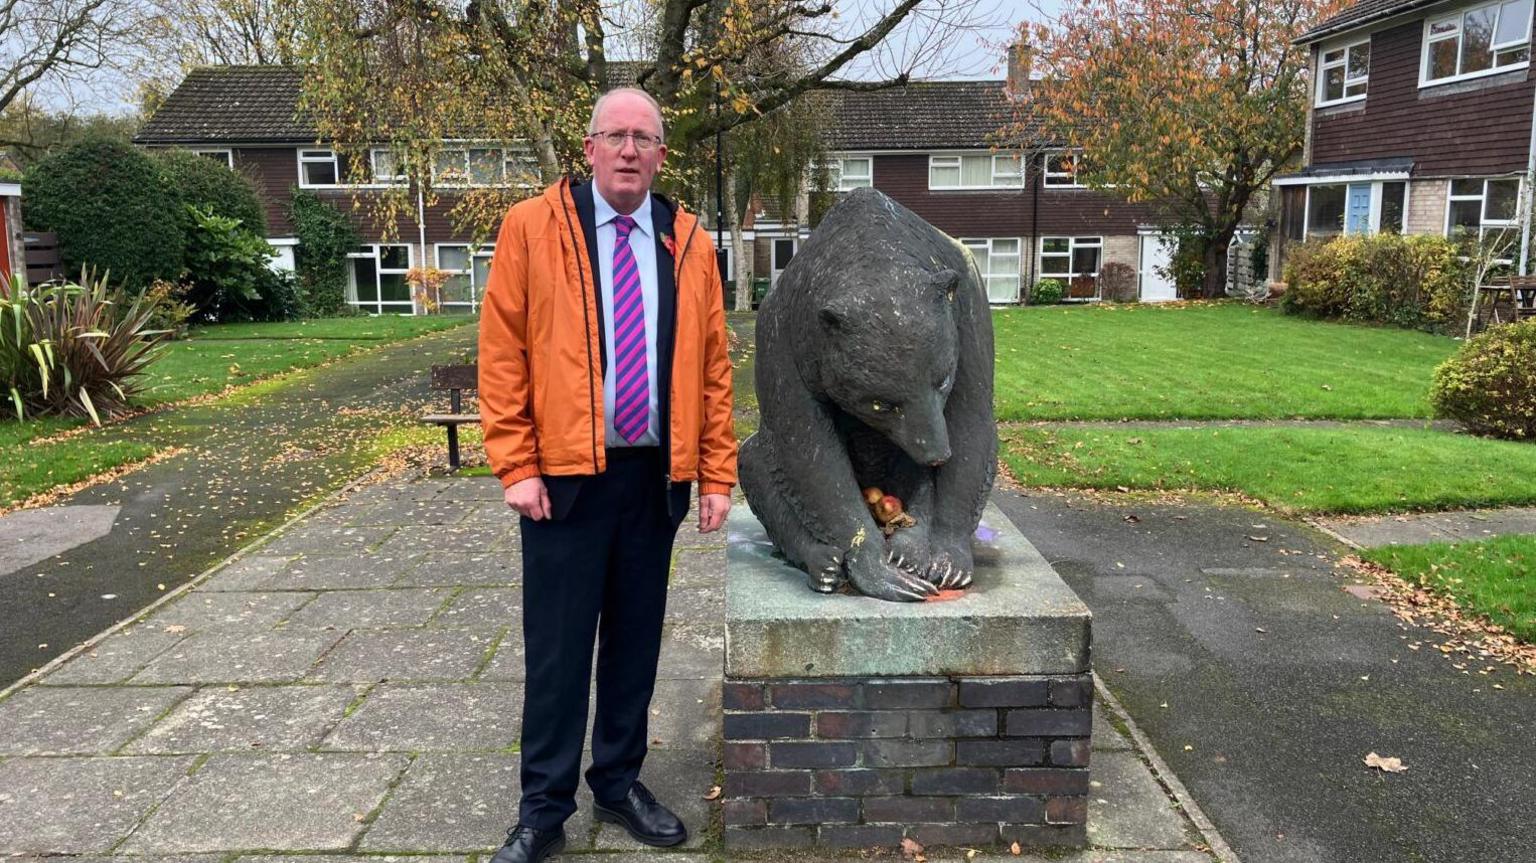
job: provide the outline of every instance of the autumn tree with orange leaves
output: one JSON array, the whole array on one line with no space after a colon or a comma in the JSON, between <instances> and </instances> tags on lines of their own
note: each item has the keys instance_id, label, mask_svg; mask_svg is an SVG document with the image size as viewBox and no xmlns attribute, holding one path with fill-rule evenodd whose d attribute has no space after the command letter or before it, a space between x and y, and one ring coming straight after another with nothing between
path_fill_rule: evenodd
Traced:
<instances>
[{"instance_id":1,"label":"autumn tree with orange leaves","mask_svg":"<svg viewBox=\"0 0 1536 863\"><path fill-rule=\"evenodd\" d=\"M1030 150L1062 146L1082 151L1082 182L1135 201L1161 204L1171 226L1193 227L1203 260L1203 296L1220 296L1226 287L1226 251L1248 208L1274 174L1297 158L1303 145L1308 99L1309 51L1292 41L1347 0L1071 0L1055 22L1020 25L1020 46L1031 75L1023 93L1015 93L1019 116L1008 132L1009 143Z\"/></svg>"}]
</instances>

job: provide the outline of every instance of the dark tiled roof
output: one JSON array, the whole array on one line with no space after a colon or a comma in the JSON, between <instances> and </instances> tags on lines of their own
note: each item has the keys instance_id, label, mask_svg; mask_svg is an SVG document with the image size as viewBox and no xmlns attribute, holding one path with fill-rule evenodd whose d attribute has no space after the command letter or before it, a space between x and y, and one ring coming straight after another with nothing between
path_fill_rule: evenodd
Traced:
<instances>
[{"instance_id":1,"label":"dark tiled roof","mask_svg":"<svg viewBox=\"0 0 1536 863\"><path fill-rule=\"evenodd\" d=\"M1416 9L1432 6L1445 0L1360 0L1316 25L1296 39L1296 43L1305 43Z\"/></svg>"},{"instance_id":2,"label":"dark tiled roof","mask_svg":"<svg viewBox=\"0 0 1536 863\"><path fill-rule=\"evenodd\" d=\"M133 139L138 143L272 143L313 141L317 135L312 121L300 115L297 107L303 71L299 67L273 65L200 67L191 70Z\"/></svg>"},{"instance_id":3,"label":"dark tiled roof","mask_svg":"<svg viewBox=\"0 0 1536 863\"><path fill-rule=\"evenodd\" d=\"M191 70L133 139L139 144L252 143L303 143L315 141L318 133L312 120L298 108L304 71L301 67L272 65L203 66ZM633 84L643 64L630 61L611 61L607 68L611 86Z\"/></svg>"},{"instance_id":4,"label":"dark tiled roof","mask_svg":"<svg viewBox=\"0 0 1536 863\"><path fill-rule=\"evenodd\" d=\"M982 81L915 81L903 87L871 91L828 91L829 133L826 143L829 150L927 150L945 148L969 149L993 146L998 131L1014 122L1014 112L1001 80Z\"/></svg>"}]
</instances>

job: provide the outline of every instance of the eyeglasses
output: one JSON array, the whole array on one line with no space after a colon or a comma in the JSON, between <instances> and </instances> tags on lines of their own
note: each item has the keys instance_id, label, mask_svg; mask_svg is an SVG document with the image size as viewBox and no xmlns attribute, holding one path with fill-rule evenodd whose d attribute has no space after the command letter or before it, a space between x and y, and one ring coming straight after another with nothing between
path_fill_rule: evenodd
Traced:
<instances>
[{"instance_id":1,"label":"eyeglasses","mask_svg":"<svg viewBox=\"0 0 1536 863\"><path fill-rule=\"evenodd\" d=\"M605 144L608 148L616 150L622 148L626 139L633 139L636 149L640 151L651 151L660 145L662 140L658 137L639 132L603 131L589 133L589 137Z\"/></svg>"}]
</instances>

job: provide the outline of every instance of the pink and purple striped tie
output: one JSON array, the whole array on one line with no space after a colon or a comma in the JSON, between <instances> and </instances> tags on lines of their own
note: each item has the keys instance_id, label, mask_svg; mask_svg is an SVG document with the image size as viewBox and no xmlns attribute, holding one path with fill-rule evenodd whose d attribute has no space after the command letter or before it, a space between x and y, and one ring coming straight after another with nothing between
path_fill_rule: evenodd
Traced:
<instances>
[{"instance_id":1,"label":"pink and purple striped tie","mask_svg":"<svg viewBox=\"0 0 1536 863\"><path fill-rule=\"evenodd\" d=\"M612 266L613 278L613 307L615 367L614 428L624 440L632 444L647 432L649 417L649 394L645 329L645 311L641 281L636 261L628 241L636 222L631 216L619 215L614 220L616 235Z\"/></svg>"}]
</instances>

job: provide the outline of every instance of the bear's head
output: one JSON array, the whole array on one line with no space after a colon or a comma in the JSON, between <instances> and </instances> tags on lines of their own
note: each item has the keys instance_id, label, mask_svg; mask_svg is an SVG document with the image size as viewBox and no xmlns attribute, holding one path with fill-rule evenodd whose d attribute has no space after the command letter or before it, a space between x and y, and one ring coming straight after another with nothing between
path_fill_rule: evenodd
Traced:
<instances>
[{"instance_id":1,"label":"bear's head","mask_svg":"<svg viewBox=\"0 0 1536 863\"><path fill-rule=\"evenodd\" d=\"M958 350L954 305L959 276L954 270L922 271L897 265L878 273L879 289L853 292L838 291L819 302L816 321L821 329L816 365L820 391L842 410L883 435L920 465L938 466L952 455L944 411L955 378Z\"/></svg>"}]
</instances>

